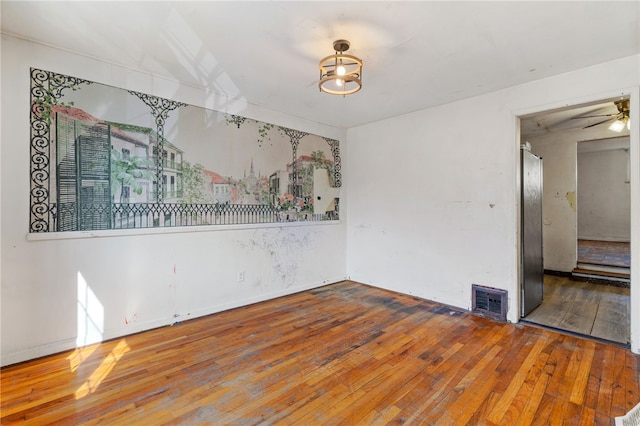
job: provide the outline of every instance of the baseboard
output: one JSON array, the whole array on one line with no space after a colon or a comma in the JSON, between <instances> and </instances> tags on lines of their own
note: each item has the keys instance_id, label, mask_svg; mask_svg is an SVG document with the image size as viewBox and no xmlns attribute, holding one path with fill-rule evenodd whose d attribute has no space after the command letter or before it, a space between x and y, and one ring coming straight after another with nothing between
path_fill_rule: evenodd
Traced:
<instances>
[{"instance_id":1,"label":"baseboard","mask_svg":"<svg viewBox=\"0 0 640 426\"><path fill-rule=\"evenodd\" d=\"M213 306L183 314L177 313L176 314L174 323L197 318L245 306L294 294L332 284L349 279L346 277L339 277L310 283L301 286L291 287L275 290L277 291L268 292L255 297Z\"/></svg>"},{"instance_id":2,"label":"baseboard","mask_svg":"<svg viewBox=\"0 0 640 426\"><path fill-rule=\"evenodd\" d=\"M76 347L76 339L74 336L73 338L67 339L14 352L2 355L0 355L0 366L3 367L23 362L66 351Z\"/></svg>"},{"instance_id":3,"label":"baseboard","mask_svg":"<svg viewBox=\"0 0 640 426\"><path fill-rule=\"evenodd\" d=\"M566 272L564 271L560 271L544 269L544 274L549 275L565 277L571 277L572 275L571 271Z\"/></svg>"},{"instance_id":4,"label":"baseboard","mask_svg":"<svg viewBox=\"0 0 640 426\"><path fill-rule=\"evenodd\" d=\"M262 294L258 296L227 303L216 305L186 313L174 313L171 317L158 319L144 323L130 324L124 328L116 328L105 330L101 341L93 344L124 338L131 335L209 315L232 309L286 296L343 281L349 278L342 276L314 282L299 286L283 288ZM76 349L78 347L75 337L6 354L0 354L0 368Z\"/></svg>"}]
</instances>

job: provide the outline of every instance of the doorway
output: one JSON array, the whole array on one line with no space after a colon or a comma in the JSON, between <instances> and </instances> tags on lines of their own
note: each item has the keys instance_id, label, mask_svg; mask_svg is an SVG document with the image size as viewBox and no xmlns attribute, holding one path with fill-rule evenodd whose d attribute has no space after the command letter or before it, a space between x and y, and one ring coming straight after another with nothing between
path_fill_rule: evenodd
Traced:
<instances>
[{"instance_id":1,"label":"doorway","mask_svg":"<svg viewBox=\"0 0 640 426\"><path fill-rule=\"evenodd\" d=\"M630 158L629 154L630 142L629 135L579 142L577 148L578 213L577 218L578 237L577 246L577 265L571 275L576 279L601 281L615 285L629 286L630 280L630 246L631 228L630 205Z\"/></svg>"},{"instance_id":2,"label":"doorway","mask_svg":"<svg viewBox=\"0 0 640 426\"><path fill-rule=\"evenodd\" d=\"M579 261L579 238L585 236L594 241L623 240L619 235L609 235L601 229L594 229L589 233L579 226L580 206L579 151L588 145L592 150L598 140L604 152L625 147L613 147L613 139L618 143L621 135L609 129L609 122L616 119L617 108L614 99L557 110L543 112L521 117L521 143L530 143L532 152L544 159L543 228L544 262L544 295L541 305L528 314L523 313L522 320L549 327L628 345L630 341L630 281L628 268L626 279L611 278L620 271L611 271L612 265L597 265ZM623 215L630 217L630 204L615 204L600 203L608 209L615 208L617 213L624 209ZM606 251L607 245L598 248L603 259L611 257ZM629 141L628 132L626 128L622 137ZM630 175L625 167L628 188ZM584 207L588 201L583 196L582 203ZM593 218L584 221L587 227ZM602 170L591 173L596 176Z\"/></svg>"}]
</instances>

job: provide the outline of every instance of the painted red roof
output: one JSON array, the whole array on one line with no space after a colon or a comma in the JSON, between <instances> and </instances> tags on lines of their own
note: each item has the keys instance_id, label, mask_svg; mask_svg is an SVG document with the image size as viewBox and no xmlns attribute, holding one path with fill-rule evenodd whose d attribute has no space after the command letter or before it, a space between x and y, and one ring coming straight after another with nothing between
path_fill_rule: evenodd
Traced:
<instances>
[{"instance_id":1,"label":"painted red roof","mask_svg":"<svg viewBox=\"0 0 640 426\"><path fill-rule=\"evenodd\" d=\"M206 169L202 171L211 178L211 182L215 184L229 184L228 179L225 178L220 175L219 174L212 171Z\"/></svg>"},{"instance_id":2,"label":"painted red roof","mask_svg":"<svg viewBox=\"0 0 640 426\"><path fill-rule=\"evenodd\" d=\"M52 108L52 115L58 112L61 112L77 120L86 121L96 123L102 122L102 120L78 108L60 105L54 105Z\"/></svg>"},{"instance_id":3,"label":"painted red roof","mask_svg":"<svg viewBox=\"0 0 640 426\"><path fill-rule=\"evenodd\" d=\"M94 124L103 122L104 121L94 116L79 108L59 105L52 106L52 113L60 112L77 120ZM111 125L111 135L123 140L139 145L149 145L148 138L144 137L142 140L131 135L117 127Z\"/></svg>"}]
</instances>

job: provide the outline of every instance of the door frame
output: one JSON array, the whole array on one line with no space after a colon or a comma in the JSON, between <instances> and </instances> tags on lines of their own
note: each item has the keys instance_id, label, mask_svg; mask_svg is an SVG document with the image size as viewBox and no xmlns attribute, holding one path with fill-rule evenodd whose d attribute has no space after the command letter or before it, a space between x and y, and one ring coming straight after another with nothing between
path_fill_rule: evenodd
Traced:
<instances>
[{"instance_id":1,"label":"door frame","mask_svg":"<svg viewBox=\"0 0 640 426\"><path fill-rule=\"evenodd\" d=\"M513 299L519 322L522 308L523 273L521 265L522 257L522 240L521 229L522 223L521 210L522 206L521 195L521 181L520 148L521 144L520 117L533 114L592 103L624 96L628 96L630 100L630 120L632 124L629 135L630 141L629 156L630 154L631 230L630 246L631 258L630 291L630 348L633 353L640 354L640 87L632 87L610 92L596 94L581 98L577 98L512 112L515 133L514 156L515 173L516 217L516 248L517 296Z\"/></svg>"}]
</instances>

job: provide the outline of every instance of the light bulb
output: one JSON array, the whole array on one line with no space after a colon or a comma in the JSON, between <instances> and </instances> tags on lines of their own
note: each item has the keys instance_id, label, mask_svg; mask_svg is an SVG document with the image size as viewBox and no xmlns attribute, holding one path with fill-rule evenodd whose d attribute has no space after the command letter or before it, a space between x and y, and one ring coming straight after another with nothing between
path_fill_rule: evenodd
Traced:
<instances>
[{"instance_id":1,"label":"light bulb","mask_svg":"<svg viewBox=\"0 0 640 426\"><path fill-rule=\"evenodd\" d=\"M617 120L609 126L609 130L615 131L616 132L620 132L624 129L625 125L625 123L624 122L620 120Z\"/></svg>"},{"instance_id":2,"label":"light bulb","mask_svg":"<svg viewBox=\"0 0 640 426\"><path fill-rule=\"evenodd\" d=\"M337 67L336 71L337 75L338 75L342 76L346 74L346 70L344 66L342 65L341 65Z\"/></svg>"}]
</instances>

